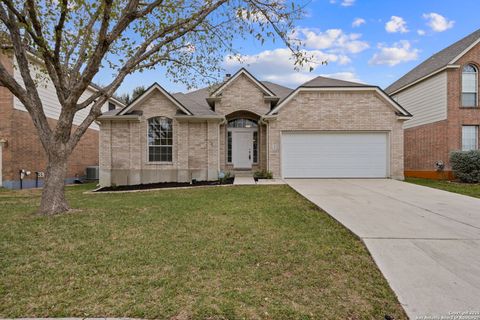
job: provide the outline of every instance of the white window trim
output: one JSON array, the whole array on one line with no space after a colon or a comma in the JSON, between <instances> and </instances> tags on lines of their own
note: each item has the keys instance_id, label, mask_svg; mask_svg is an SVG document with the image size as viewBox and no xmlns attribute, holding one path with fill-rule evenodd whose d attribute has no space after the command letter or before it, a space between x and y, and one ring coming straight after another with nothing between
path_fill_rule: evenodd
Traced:
<instances>
[{"instance_id":1,"label":"white window trim","mask_svg":"<svg viewBox=\"0 0 480 320\"><path fill-rule=\"evenodd\" d=\"M461 150L463 151L478 150L479 148L479 126L477 125L462 125L461 144ZM466 127L471 127L475 128L475 148L473 149L467 149L469 150L464 149L464 138L463 129Z\"/></svg>"},{"instance_id":2,"label":"white window trim","mask_svg":"<svg viewBox=\"0 0 480 320\"><path fill-rule=\"evenodd\" d=\"M463 85L463 75L466 73L470 74L473 72L464 72L462 67L461 78L461 95L460 93L461 107L464 108L478 108L479 106L479 102L478 91L479 84L478 79L479 81L478 72L479 74L479 69L476 65L471 63L466 63L463 67L467 66L471 66L472 67L476 70L475 75L475 91L473 92L464 92ZM474 106L464 106L463 103L463 94L466 93L474 93L476 101Z\"/></svg>"},{"instance_id":3,"label":"white window trim","mask_svg":"<svg viewBox=\"0 0 480 320\"><path fill-rule=\"evenodd\" d=\"M174 157L175 135L175 131L174 122L172 118L165 116L154 116L147 119L146 120L146 158L145 160L146 164L150 164L155 165L155 164L162 165L172 165L174 162ZM149 120L155 118L164 118L168 119L173 122L172 123L172 146L171 144L172 150L172 161L149 161L150 158L149 155L150 146L162 147L162 145L150 145L149 142ZM168 146L170 145L166 145L164 146Z\"/></svg>"}]
</instances>

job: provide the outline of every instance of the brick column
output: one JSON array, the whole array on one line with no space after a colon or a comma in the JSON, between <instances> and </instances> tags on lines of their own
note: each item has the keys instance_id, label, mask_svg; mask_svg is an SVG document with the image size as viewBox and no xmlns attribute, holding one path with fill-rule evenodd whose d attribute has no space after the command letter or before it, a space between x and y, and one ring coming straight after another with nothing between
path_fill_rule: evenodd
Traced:
<instances>
[{"instance_id":1,"label":"brick column","mask_svg":"<svg viewBox=\"0 0 480 320\"><path fill-rule=\"evenodd\" d=\"M219 165L219 126L218 122L211 122L207 122L207 180L214 180L218 179L218 172L220 168Z\"/></svg>"},{"instance_id":2,"label":"brick column","mask_svg":"<svg viewBox=\"0 0 480 320\"><path fill-rule=\"evenodd\" d=\"M112 147L111 134L111 121L105 121L100 124L99 145L99 182L101 187L111 186L111 175L112 165L111 160L112 154L111 145Z\"/></svg>"}]
</instances>

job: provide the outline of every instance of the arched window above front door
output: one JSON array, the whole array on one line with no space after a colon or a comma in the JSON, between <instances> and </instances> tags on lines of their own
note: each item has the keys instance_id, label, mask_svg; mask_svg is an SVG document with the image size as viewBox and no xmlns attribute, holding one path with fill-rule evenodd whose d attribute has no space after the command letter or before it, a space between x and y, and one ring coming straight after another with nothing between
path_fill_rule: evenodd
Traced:
<instances>
[{"instance_id":1,"label":"arched window above front door","mask_svg":"<svg viewBox=\"0 0 480 320\"><path fill-rule=\"evenodd\" d=\"M257 128L258 126L257 122L253 120L249 119L239 118L240 119L236 119L228 121L228 128Z\"/></svg>"}]
</instances>

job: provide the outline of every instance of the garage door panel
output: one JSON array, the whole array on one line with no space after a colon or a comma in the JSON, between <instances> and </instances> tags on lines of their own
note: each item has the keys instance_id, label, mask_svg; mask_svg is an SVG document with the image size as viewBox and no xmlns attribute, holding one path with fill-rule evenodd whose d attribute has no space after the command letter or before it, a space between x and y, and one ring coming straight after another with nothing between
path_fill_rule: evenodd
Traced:
<instances>
[{"instance_id":1,"label":"garage door panel","mask_svg":"<svg viewBox=\"0 0 480 320\"><path fill-rule=\"evenodd\" d=\"M282 173L285 178L370 178L382 178L387 176L387 133L352 132L338 133L296 133L290 132L282 134Z\"/></svg>"}]
</instances>

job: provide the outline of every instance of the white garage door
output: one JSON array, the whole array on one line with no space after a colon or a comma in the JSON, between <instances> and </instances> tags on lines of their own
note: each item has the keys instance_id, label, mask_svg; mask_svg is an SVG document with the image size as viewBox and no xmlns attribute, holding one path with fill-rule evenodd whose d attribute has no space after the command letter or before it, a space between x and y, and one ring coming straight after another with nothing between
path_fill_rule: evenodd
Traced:
<instances>
[{"instance_id":1,"label":"white garage door","mask_svg":"<svg viewBox=\"0 0 480 320\"><path fill-rule=\"evenodd\" d=\"M282 134L282 173L284 178L384 178L388 176L387 133L351 132L289 132Z\"/></svg>"}]
</instances>

